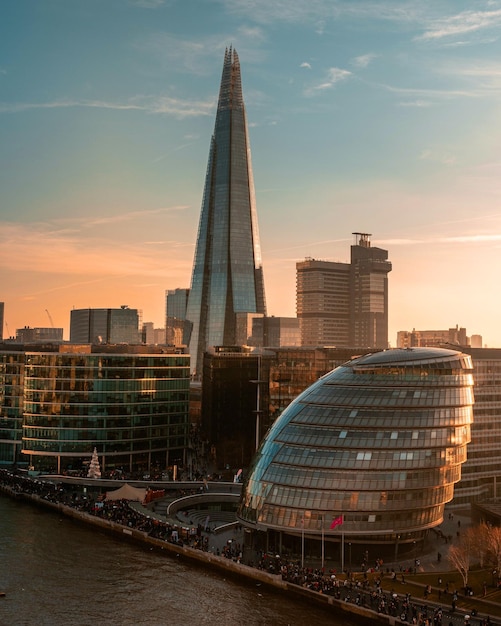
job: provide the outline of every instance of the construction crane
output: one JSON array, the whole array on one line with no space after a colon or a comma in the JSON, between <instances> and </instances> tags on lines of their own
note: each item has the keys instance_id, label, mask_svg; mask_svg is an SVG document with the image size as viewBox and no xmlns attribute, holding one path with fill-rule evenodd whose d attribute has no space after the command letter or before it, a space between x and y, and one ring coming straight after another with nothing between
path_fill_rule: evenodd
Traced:
<instances>
[{"instance_id":1,"label":"construction crane","mask_svg":"<svg viewBox=\"0 0 501 626\"><path fill-rule=\"evenodd\" d=\"M54 328L54 324L51 316L48 310L46 308L45 310L46 312L50 322L52 328Z\"/></svg>"}]
</instances>

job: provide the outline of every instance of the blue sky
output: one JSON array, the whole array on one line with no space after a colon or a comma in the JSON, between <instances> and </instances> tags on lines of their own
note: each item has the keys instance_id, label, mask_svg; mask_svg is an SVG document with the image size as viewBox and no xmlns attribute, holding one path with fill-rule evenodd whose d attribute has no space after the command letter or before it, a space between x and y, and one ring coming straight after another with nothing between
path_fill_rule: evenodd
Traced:
<instances>
[{"instance_id":1,"label":"blue sky","mask_svg":"<svg viewBox=\"0 0 501 626\"><path fill-rule=\"evenodd\" d=\"M71 308L130 306L143 310L143 319L164 326L164 290L189 286L206 168L225 47L233 45L239 54L250 135L269 315L295 316L295 263L307 257L348 262L353 231L372 233L372 244L387 248L394 268L390 276L390 341L395 344L397 330L466 327L469 334L481 334L488 346L501 347L499 277L501 242L501 0L470 1L454 0L387 1L327 0L13 0L3 3L0 14L0 300L5 301L6 335L23 326L49 326L48 309L56 326L68 327Z\"/></svg>"}]
</instances>

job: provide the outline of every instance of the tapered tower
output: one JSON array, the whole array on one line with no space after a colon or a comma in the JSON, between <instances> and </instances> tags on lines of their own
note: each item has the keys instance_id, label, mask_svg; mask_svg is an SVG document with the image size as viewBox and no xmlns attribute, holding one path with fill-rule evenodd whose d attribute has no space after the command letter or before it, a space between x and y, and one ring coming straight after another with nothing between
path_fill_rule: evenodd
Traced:
<instances>
[{"instance_id":1,"label":"tapered tower","mask_svg":"<svg viewBox=\"0 0 501 626\"><path fill-rule=\"evenodd\" d=\"M186 342L190 347L192 374L197 377L201 375L203 354L209 345L235 345L236 313L266 313L263 275L248 132L242 92L240 66L237 52L230 47L225 54L214 132L211 143L186 317L188 321Z\"/></svg>"}]
</instances>

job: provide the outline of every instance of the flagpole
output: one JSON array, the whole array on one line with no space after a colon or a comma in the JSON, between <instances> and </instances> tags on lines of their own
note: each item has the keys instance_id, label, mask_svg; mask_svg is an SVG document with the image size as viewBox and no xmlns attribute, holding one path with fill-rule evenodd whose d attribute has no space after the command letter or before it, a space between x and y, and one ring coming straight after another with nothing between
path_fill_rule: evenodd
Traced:
<instances>
[{"instance_id":1,"label":"flagpole","mask_svg":"<svg viewBox=\"0 0 501 626\"><path fill-rule=\"evenodd\" d=\"M322 571L324 567L324 556L325 552L324 533L324 516L323 514L321 518L322 522Z\"/></svg>"},{"instance_id":2,"label":"flagpole","mask_svg":"<svg viewBox=\"0 0 501 626\"><path fill-rule=\"evenodd\" d=\"M302 559L301 557L302 568L304 568L304 516L301 521L302 529L302 536L301 540L302 552Z\"/></svg>"},{"instance_id":3,"label":"flagpole","mask_svg":"<svg viewBox=\"0 0 501 626\"><path fill-rule=\"evenodd\" d=\"M342 548L341 553L342 558L341 565L341 571L344 572L345 551L344 542L344 531L342 528L341 541Z\"/></svg>"}]
</instances>

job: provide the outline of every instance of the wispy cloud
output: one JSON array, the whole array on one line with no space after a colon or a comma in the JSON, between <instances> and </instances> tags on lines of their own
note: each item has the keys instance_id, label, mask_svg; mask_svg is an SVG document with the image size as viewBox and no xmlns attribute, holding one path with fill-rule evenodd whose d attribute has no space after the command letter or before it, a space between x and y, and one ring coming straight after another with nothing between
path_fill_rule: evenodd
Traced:
<instances>
[{"instance_id":1,"label":"wispy cloud","mask_svg":"<svg viewBox=\"0 0 501 626\"><path fill-rule=\"evenodd\" d=\"M423 88L408 88L385 84L380 84L381 87L391 92L404 96L423 98L443 99L445 100L460 97L477 98L484 95L482 91L475 89L445 89Z\"/></svg>"},{"instance_id":2,"label":"wispy cloud","mask_svg":"<svg viewBox=\"0 0 501 626\"><path fill-rule=\"evenodd\" d=\"M456 163L456 157L450 153L444 152L437 152L436 150L428 149L424 149L419 156L419 160L431 161L436 163L440 163L446 165L452 165Z\"/></svg>"},{"instance_id":3,"label":"wispy cloud","mask_svg":"<svg viewBox=\"0 0 501 626\"><path fill-rule=\"evenodd\" d=\"M443 244L473 244L478 243L501 242L501 233L495 234L479 234L463 235L447 237L428 238L418 239L399 238L391 239L378 240L376 245L393 246L405 246Z\"/></svg>"},{"instance_id":4,"label":"wispy cloud","mask_svg":"<svg viewBox=\"0 0 501 626\"><path fill-rule=\"evenodd\" d=\"M423 108L432 106L432 103L430 101L422 100L414 100L412 101L403 101L398 103L398 106L405 107L412 107Z\"/></svg>"},{"instance_id":5,"label":"wispy cloud","mask_svg":"<svg viewBox=\"0 0 501 626\"><path fill-rule=\"evenodd\" d=\"M300 68L312 69L311 68L311 64L307 62L304 62L300 64Z\"/></svg>"},{"instance_id":6,"label":"wispy cloud","mask_svg":"<svg viewBox=\"0 0 501 626\"><path fill-rule=\"evenodd\" d=\"M331 88L337 83L346 79L352 75L350 71L335 67L331 67L327 72L325 79L321 82L306 89L304 93L310 96L314 94Z\"/></svg>"},{"instance_id":7,"label":"wispy cloud","mask_svg":"<svg viewBox=\"0 0 501 626\"><path fill-rule=\"evenodd\" d=\"M138 275L149 274L159 276L165 273L166 250L178 249L177 257L182 264L183 248L191 255L192 242L153 239L158 230L158 224L165 224L165 216L184 211L187 206L173 206L146 210L120 212L114 215L89 215L78 217L64 217L42 222L19 223L13 222L0 222L0 266L6 271L26 271L52 274L93 275L103 271L108 275Z\"/></svg>"},{"instance_id":8,"label":"wispy cloud","mask_svg":"<svg viewBox=\"0 0 501 626\"><path fill-rule=\"evenodd\" d=\"M374 53L366 53L368 54L361 55L356 57L351 60L352 65L358 68L365 68L378 56Z\"/></svg>"},{"instance_id":9,"label":"wispy cloud","mask_svg":"<svg viewBox=\"0 0 501 626\"><path fill-rule=\"evenodd\" d=\"M490 11L474 11L472 10L464 11L455 15L437 19L433 22L423 34L416 37L415 40L436 40L445 37L449 37L488 28L497 28L501 23L501 9Z\"/></svg>"},{"instance_id":10,"label":"wispy cloud","mask_svg":"<svg viewBox=\"0 0 501 626\"><path fill-rule=\"evenodd\" d=\"M267 24L273 21L295 23L300 22L312 24L318 34L324 34L327 20L345 17L377 19L401 22L408 22L414 19L423 12L416 2L407 2L403 0L397 3L391 2L352 1L314 0L275 0L271 2L267 0L219 0L225 7L226 11L246 17L260 23Z\"/></svg>"},{"instance_id":11,"label":"wispy cloud","mask_svg":"<svg viewBox=\"0 0 501 626\"><path fill-rule=\"evenodd\" d=\"M166 4L166 0L129 0L129 4L139 7L139 8L154 9L160 8Z\"/></svg>"},{"instance_id":12,"label":"wispy cloud","mask_svg":"<svg viewBox=\"0 0 501 626\"><path fill-rule=\"evenodd\" d=\"M215 104L215 98L203 101L186 100L164 96L135 96L125 103L96 100L58 100L50 102L37 102L0 103L0 113L17 113L37 109L53 109L81 107L86 108L110 109L121 111L134 110L154 114L171 115L180 119L190 117L208 116L214 114Z\"/></svg>"}]
</instances>

